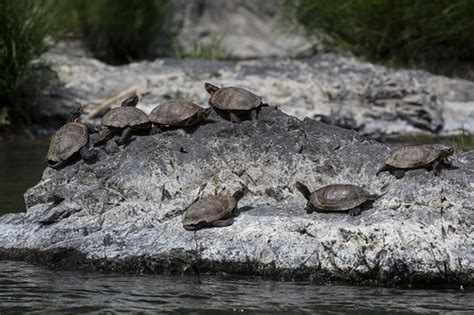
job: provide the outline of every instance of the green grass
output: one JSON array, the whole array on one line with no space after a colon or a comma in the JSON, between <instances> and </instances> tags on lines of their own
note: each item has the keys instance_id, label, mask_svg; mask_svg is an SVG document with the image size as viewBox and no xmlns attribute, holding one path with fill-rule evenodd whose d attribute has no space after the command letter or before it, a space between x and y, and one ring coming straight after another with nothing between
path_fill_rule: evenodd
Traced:
<instances>
[{"instance_id":1,"label":"green grass","mask_svg":"<svg viewBox=\"0 0 474 315\"><path fill-rule=\"evenodd\" d=\"M28 65L30 61L46 50L48 46L47 38L52 38L55 34L58 10L57 12L56 0L0 0L0 69L1 73L0 80L0 126L8 124L12 121L24 121L28 122L31 118L32 111L31 106L24 103L20 97L19 92L21 85L28 77Z\"/></svg>"},{"instance_id":2,"label":"green grass","mask_svg":"<svg viewBox=\"0 0 474 315\"><path fill-rule=\"evenodd\" d=\"M188 58L193 59L216 60L225 59L226 53L223 45L222 38L216 38L208 44L201 44L197 41L191 42L190 48L186 50L181 47L177 41L173 41L173 50L172 57L176 59L183 59Z\"/></svg>"},{"instance_id":3,"label":"green grass","mask_svg":"<svg viewBox=\"0 0 474 315\"><path fill-rule=\"evenodd\" d=\"M453 148L457 151L461 152L465 151L472 150L474 149L474 135L472 134L467 133L465 129L461 128L458 134L452 137Z\"/></svg>"},{"instance_id":4,"label":"green grass","mask_svg":"<svg viewBox=\"0 0 474 315\"><path fill-rule=\"evenodd\" d=\"M468 0L443 0L435 1L421 0L417 1L407 0L302 0L298 2L287 0L282 3L293 18L300 22L311 32L322 32L332 39L326 43L330 46L351 51L370 60L381 61L394 64L406 64L440 60L474 60L474 1Z\"/></svg>"}]
</instances>

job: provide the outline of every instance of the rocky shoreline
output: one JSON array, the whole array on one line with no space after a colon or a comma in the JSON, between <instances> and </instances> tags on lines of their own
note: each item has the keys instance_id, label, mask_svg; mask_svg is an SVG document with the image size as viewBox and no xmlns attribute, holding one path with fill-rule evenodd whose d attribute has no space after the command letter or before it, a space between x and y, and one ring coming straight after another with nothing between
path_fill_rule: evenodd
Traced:
<instances>
[{"instance_id":1,"label":"rocky shoreline","mask_svg":"<svg viewBox=\"0 0 474 315\"><path fill-rule=\"evenodd\" d=\"M76 46L67 46L62 48L58 47L45 54L32 65L32 81L25 87L25 93L34 99L44 120L63 120L76 106L84 106L92 114L105 101L127 91L138 92L141 96L141 109L148 113L158 104L170 99L188 99L202 105L207 104L207 94L202 88L205 81L224 86L240 86L264 97L264 101L279 108L286 113L302 119L308 117L348 129L356 130L360 134L373 139L388 139L408 135L449 135L458 134L462 128L467 133L474 133L474 82L443 77L416 70L394 70L364 62L353 57L334 54L321 54L309 59L292 60L280 59L262 59L236 62L232 61L215 61L160 59L150 62L133 63L125 66L110 66L88 56ZM112 106L120 105L117 100Z\"/></svg>"},{"instance_id":2,"label":"rocky shoreline","mask_svg":"<svg viewBox=\"0 0 474 315\"><path fill-rule=\"evenodd\" d=\"M137 273L196 274L207 273L266 277L279 280L310 280L317 283L336 282L363 284L415 286L473 286L474 248L472 238L474 159L474 151L454 154L452 168L444 169L439 177L422 169L408 172L404 178L397 180L387 172L375 178L375 172L391 149L387 146L364 138L356 133L310 119L299 120L272 107L262 108L258 120L233 124L214 114L192 134L184 135L176 131L167 131L161 134L137 136L133 142L122 149L102 148L97 163L88 164L80 160L61 170L46 169L40 182L25 193L26 213L5 215L0 218L0 259L20 259L60 269L91 270ZM299 180L314 189L330 183L349 183L358 185L373 193L387 193L358 217L351 217L344 213L306 213L305 208L306 201L293 186ZM241 200L234 224L228 227L204 229L194 232L184 230L181 223L182 210L198 197L234 191L244 185L251 191ZM47 225L38 223L52 216L58 218L55 223Z\"/></svg>"}]
</instances>

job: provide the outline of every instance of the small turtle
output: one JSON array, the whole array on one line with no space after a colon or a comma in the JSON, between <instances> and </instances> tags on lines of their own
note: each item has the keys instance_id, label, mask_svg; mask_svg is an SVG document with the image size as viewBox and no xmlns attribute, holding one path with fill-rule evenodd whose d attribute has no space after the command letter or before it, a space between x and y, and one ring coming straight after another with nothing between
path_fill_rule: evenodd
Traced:
<instances>
[{"instance_id":1,"label":"small turtle","mask_svg":"<svg viewBox=\"0 0 474 315\"><path fill-rule=\"evenodd\" d=\"M412 169L425 168L429 170L433 170L435 175L438 176L440 172L438 168L441 165L451 166L451 162L447 158L454 153L454 149L450 147L434 144L436 145L422 145L401 147L395 150L379 169L376 173L378 176L381 172L388 171L394 174L398 178L402 178L406 170Z\"/></svg>"},{"instance_id":2,"label":"small turtle","mask_svg":"<svg viewBox=\"0 0 474 315\"><path fill-rule=\"evenodd\" d=\"M187 101L176 100L174 101L168 101L153 109L149 116L150 121L157 127L160 129L169 128L183 128L192 126L204 120L209 114L212 108L203 108L191 102Z\"/></svg>"},{"instance_id":3,"label":"small turtle","mask_svg":"<svg viewBox=\"0 0 474 315\"><path fill-rule=\"evenodd\" d=\"M239 122L246 116L250 116L250 120L256 120L257 118L258 112L262 106L268 106L262 103L262 98L244 89L236 87L226 87L220 88L210 83L205 83L205 88L210 95L209 104L213 107L216 112L224 118L233 122Z\"/></svg>"},{"instance_id":4,"label":"small turtle","mask_svg":"<svg viewBox=\"0 0 474 315\"><path fill-rule=\"evenodd\" d=\"M73 111L66 124L59 129L52 138L47 155L48 164L51 168L58 169L64 167L67 163L70 160L79 153L82 158L87 161L92 161L97 155L97 151L88 149L90 140L89 135L89 128L85 124L78 121L82 113L82 109L80 108Z\"/></svg>"},{"instance_id":5,"label":"small turtle","mask_svg":"<svg viewBox=\"0 0 474 315\"><path fill-rule=\"evenodd\" d=\"M118 145L126 144L130 139L132 132L136 130L148 128L150 123L147 115L141 110L136 108L138 101L138 95L133 95L122 102L121 107L112 109L103 116L101 120L101 128L98 140L93 144L96 146L101 145L116 134L121 132L121 137L117 142Z\"/></svg>"},{"instance_id":6,"label":"small turtle","mask_svg":"<svg viewBox=\"0 0 474 315\"><path fill-rule=\"evenodd\" d=\"M187 230L192 231L208 227L222 227L230 225L234 222L232 217L237 207L238 202L244 195L246 191L245 189L236 192L230 196L222 196L220 195L201 198L189 206L184 212L182 221L183 227Z\"/></svg>"},{"instance_id":7,"label":"small turtle","mask_svg":"<svg viewBox=\"0 0 474 315\"><path fill-rule=\"evenodd\" d=\"M377 195L371 195L364 189L354 185L348 184L333 184L322 187L311 193L307 186L299 182L297 182L295 186L303 195L308 201L308 209L318 212L336 212L349 211L349 215L356 216L361 213L360 207L367 202L372 202L381 196Z\"/></svg>"}]
</instances>

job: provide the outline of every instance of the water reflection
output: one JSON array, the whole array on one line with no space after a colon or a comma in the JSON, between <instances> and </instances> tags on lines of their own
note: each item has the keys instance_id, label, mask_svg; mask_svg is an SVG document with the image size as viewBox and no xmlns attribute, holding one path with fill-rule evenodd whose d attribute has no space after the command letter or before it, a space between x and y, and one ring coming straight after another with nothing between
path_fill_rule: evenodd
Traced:
<instances>
[{"instance_id":1,"label":"water reflection","mask_svg":"<svg viewBox=\"0 0 474 315\"><path fill-rule=\"evenodd\" d=\"M403 290L380 288L337 286L316 286L305 283L277 282L258 280L231 280L209 277L172 277L152 275L131 276L99 274L82 274L74 272L53 272L26 264L14 262L0 262L0 310L4 313L17 312L48 313L111 312L196 313L233 313L237 312L256 313L306 313L323 312L331 314L343 312L373 314L382 312L397 313L461 311L466 312L474 312L474 293L454 290Z\"/></svg>"},{"instance_id":2,"label":"water reflection","mask_svg":"<svg viewBox=\"0 0 474 315\"><path fill-rule=\"evenodd\" d=\"M48 139L43 139L27 140L23 139L19 139L0 142L0 215L5 213L14 212L25 212L23 196L25 190L37 183L40 179L45 166L45 158L48 147Z\"/></svg>"}]
</instances>

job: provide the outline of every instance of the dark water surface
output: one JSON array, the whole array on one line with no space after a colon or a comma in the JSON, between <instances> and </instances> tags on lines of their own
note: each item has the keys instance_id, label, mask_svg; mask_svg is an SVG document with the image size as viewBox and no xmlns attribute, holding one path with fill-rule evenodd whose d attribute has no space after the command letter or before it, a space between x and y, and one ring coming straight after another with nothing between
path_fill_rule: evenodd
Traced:
<instances>
[{"instance_id":1,"label":"dark water surface","mask_svg":"<svg viewBox=\"0 0 474 315\"><path fill-rule=\"evenodd\" d=\"M0 141L0 214L15 212L26 212L24 204L23 195L26 190L36 184L41 178L42 173L46 165L45 159L49 144L47 138L28 140L22 138L5 141Z\"/></svg>"},{"instance_id":2,"label":"dark water surface","mask_svg":"<svg viewBox=\"0 0 474 315\"><path fill-rule=\"evenodd\" d=\"M174 277L151 275L130 276L103 274L84 274L73 272L54 272L22 263L12 262L0 262L0 314L14 313L71 314L88 312L115 313L166 313L189 314L204 313L208 314L263 313L278 313L282 314L295 313L329 313L378 314L382 312L389 313L446 313L450 312L472 314L474 310L474 293L457 290L405 290L382 288L339 286L317 286L306 283L278 282L259 280L230 280L212 277Z\"/></svg>"}]
</instances>

